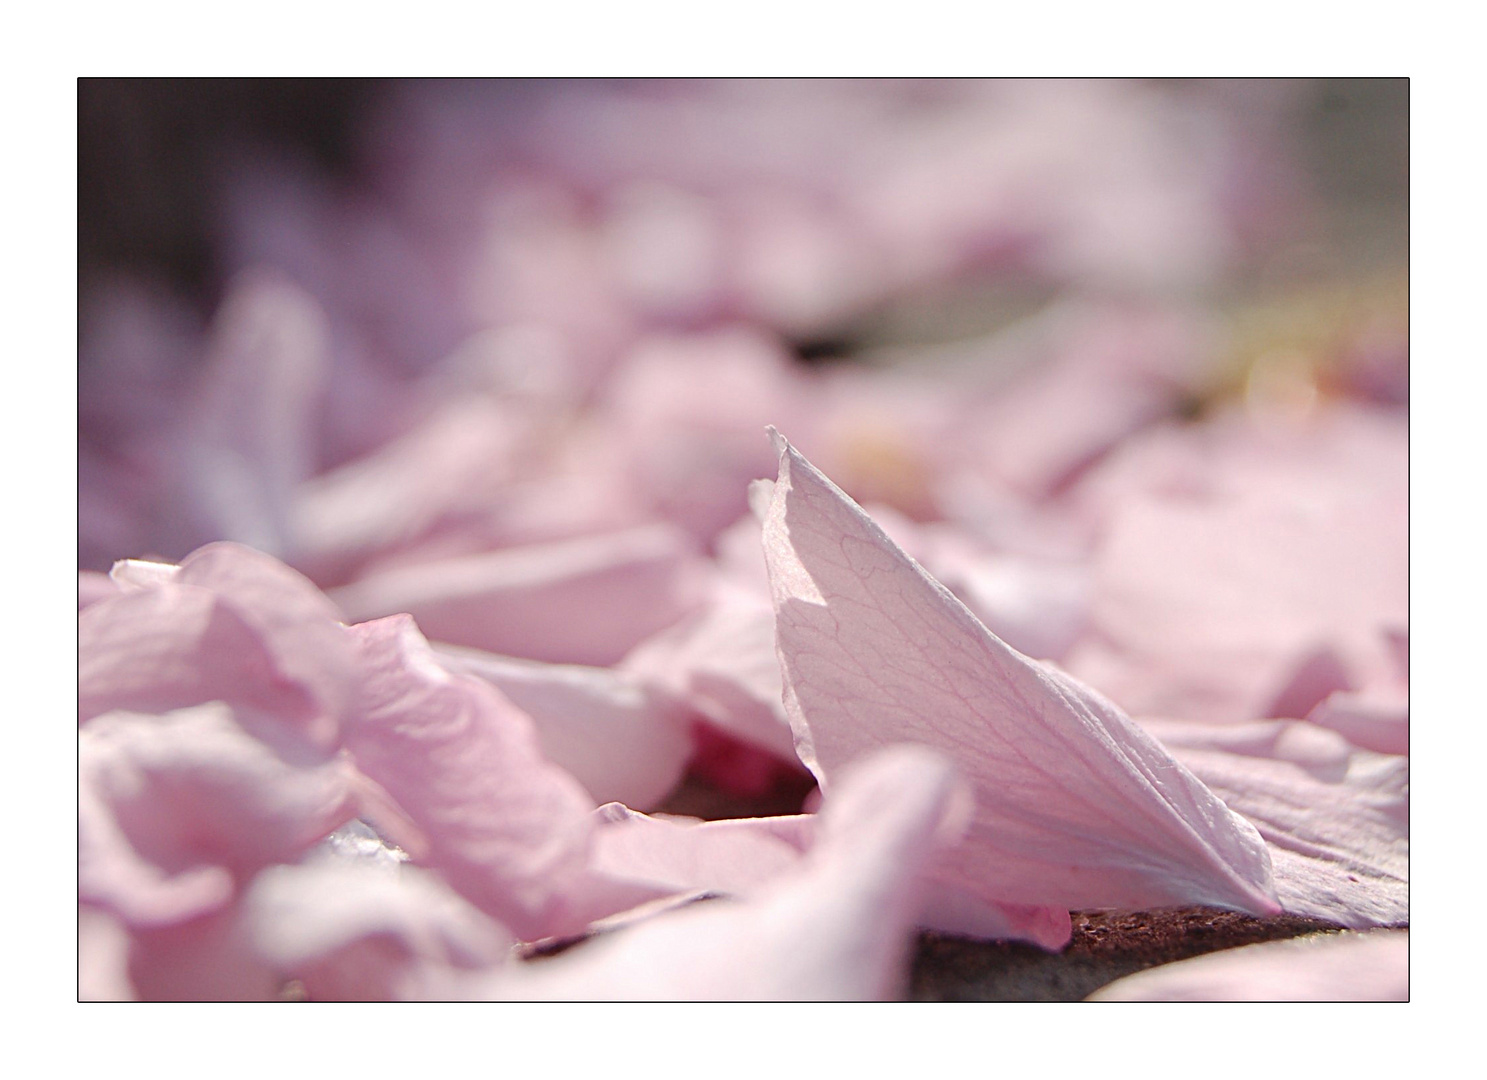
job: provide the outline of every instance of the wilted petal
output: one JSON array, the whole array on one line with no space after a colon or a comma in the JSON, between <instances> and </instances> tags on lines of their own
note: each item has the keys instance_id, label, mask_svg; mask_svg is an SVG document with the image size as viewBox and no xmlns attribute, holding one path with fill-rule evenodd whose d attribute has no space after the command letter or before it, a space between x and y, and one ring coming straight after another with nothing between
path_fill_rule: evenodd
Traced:
<instances>
[{"instance_id":1,"label":"wilted petal","mask_svg":"<svg viewBox=\"0 0 1487 1080\"><path fill-rule=\"evenodd\" d=\"M324 754L275 721L236 713L229 706L216 702L158 716L117 712L98 717L79 731L79 897L115 912L132 925L169 925L222 907L239 884L270 863L292 860L353 815L350 773L340 759Z\"/></svg>"},{"instance_id":2,"label":"wilted petal","mask_svg":"<svg viewBox=\"0 0 1487 1080\"><path fill-rule=\"evenodd\" d=\"M1217 795L1256 826L1269 847L1278 896L1287 913L1324 919L1354 928L1407 922L1409 917L1408 759L1360 751L1335 732L1301 721L1274 721L1232 725L1143 719L1142 724Z\"/></svg>"},{"instance_id":3,"label":"wilted petal","mask_svg":"<svg viewBox=\"0 0 1487 1080\"><path fill-rule=\"evenodd\" d=\"M692 749L687 710L673 700L642 684L638 678L617 670L519 660L446 645L435 650L441 664L489 682L533 721L543 755L582 782L595 802L620 802L643 811L659 804L681 779Z\"/></svg>"},{"instance_id":4,"label":"wilted petal","mask_svg":"<svg viewBox=\"0 0 1487 1080\"><path fill-rule=\"evenodd\" d=\"M518 999L769 1000L858 1000L898 996L906 983L910 931L924 891L921 870L957 836L965 818L964 792L944 758L920 748L895 748L846 771L823 813L818 842L800 868L741 902L714 901L669 913L581 946L567 954L506 973L482 989L489 996Z\"/></svg>"},{"instance_id":5,"label":"wilted petal","mask_svg":"<svg viewBox=\"0 0 1487 1080\"><path fill-rule=\"evenodd\" d=\"M785 700L801 755L829 796L832 771L885 743L905 741L934 746L951 753L976 790L977 810L966 840L936 876L942 883L987 900L1062 908L1210 904L1270 915L1278 910L1261 837L1110 703L1051 667L1027 659L990 634L968 610L897 548L857 506L776 434L781 467L764 533L777 610L777 639L785 680Z\"/></svg>"},{"instance_id":6,"label":"wilted petal","mask_svg":"<svg viewBox=\"0 0 1487 1080\"><path fill-rule=\"evenodd\" d=\"M401 615L349 628L362 651L362 698L354 721L347 725L344 742L359 767L386 790L422 832L428 844L427 863L441 871L460 893L526 940L579 930L565 910L569 895L587 862L593 804L575 779L543 758L531 721L492 686L471 675L450 672L440 664L411 618Z\"/></svg>"},{"instance_id":7,"label":"wilted petal","mask_svg":"<svg viewBox=\"0 0 1487 1080\"><path fill-rule=\"evenodd\" d=\"M1406 930L1377 930L1364 933L1341 933L1262 943L1213 953L1146 970L1108 984L1088 999L1097 1001L1409 1001L1409 938Z\"/></svg>"},{"instance_id":8,"label":"wilted petal","mask_svg":"<svg viewBox=\"0 0 1487 1080\"><path fill-rule=\"evenodd\" d=\"M689 541L675 528L660 526L414 565L376 573L331 594L353 622L404 612L412 614L430 640L543 661L605 666L618 662L637 642L684 616L699 601L699 570Z\"/></svg>"}]
</instances>

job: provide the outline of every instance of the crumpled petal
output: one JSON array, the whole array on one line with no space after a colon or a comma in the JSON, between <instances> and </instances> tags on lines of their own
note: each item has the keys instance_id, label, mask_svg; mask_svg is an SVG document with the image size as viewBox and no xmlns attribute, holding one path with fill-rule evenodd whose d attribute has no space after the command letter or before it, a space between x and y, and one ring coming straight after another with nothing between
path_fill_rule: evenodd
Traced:
<instances>
[{"instance_id":1,"label":"crumpled petal","mask_svg":"<svg viewBox=\"0 0 1487 1080\"><path fill-rule=\"evenodd\" d=\"M986 900L1067 908L1210 904L1264 914L1278 913L1266 850L1258 834L1107 701L1050 666L1026 659L993 636L951 595L899 550L865 514L774 431L781 467L763 534L777 610L777 641L785 679L785 700L801 758L819 779L829 801L831 772L881 744L911 740L950 752L973 784L978 806L967 839L939 871L936 880Z\"/></svg>"},{"instance_id":2,"label":"crumpled petal","mask_svg":"<svg viewBox=\"0 0 1487 1080\"><path fill-rule=\"evenodd\" d=\"M1328 920L1354 929L1409 921L1408 759L1357 749L1337 733L1303 721L1260 721L1243 724L1215 724L1143 719L1140 723L1231 808L1254 824L1269 847L1278 896L1286 912Z\"/></svg>"},{"instance_id":3,"label":"crumpled petal","mask_svg":"<svg viewBox=\"0 0 1487 1080\"><path fill-rule=\"evenodd\" d=\"M650 526L622 532L424 563L374 573L331 594L353 623L399 613L410 613L430 640L548 662L607 666L618 662L634 645L685 615L699 601L700 571L690 540L672 526Z\"/></svg>"},{"instance_id":4,"label":"crumpled petal","mask_svg":"<svg viewBox=\"0 0 1487 1080\"><path fill-rule=\"evenodd\" d=\"M292 860L354 815L354 797L350 771L342 760L312 746L293 729L270 719L239 713L223 703L213 702L160 715L113 712L96 718L79 731L79 898L118 914L130 926L171 925L222 908L242 883L267 864Z\"/></svg>"},{"instance_id":5,"label":"crumpled petal","mask_svg":"<svg viewBox=\"0 0 1487 1080\"><path fill-rule=\"evenodd\" d=\"M444 645L434 651L443 665L487 681L533 721L543 755L575 776L596 802L619 802L642 811L657 806L681 779L692 751L689 713L683 706L623 671L571 665L545 664Z\"/></svg>"},{"instance_id":6,"label":"crumpled petal","mask_svg":"<svg viewBox=\"0 0 1487 1080\"><path fill-rule=\"evenodd\" d=\"M965 822L965 792L944 757L922 748L894 747L845 771L819 822L819 840L800 868L741 902L717 900L675 911L585 944L561 956L506 971L478 989L484 995L508 999L649 1000L857 1000L899 997L906 984L910 931L924 891L921 872L938 852L954 842Z\"/></svg>"},{"instance_id":7,"label":"crumpled petal","mask_svg":"<svg viewBox=\"0 0 1487 1080\"><path fill-rule=\"evenodd\" d=\"M213 543L196 550L177 567L129 560L118 564L113 575L121 593L91 606L79 614L79 722L115 708L156 713L216 699L241 704L299 724L312 739L326 748L335 745L337 727L355 692L353 648L332 604L310 581L271 557L231 543Z\"/></svg>"},{"instance_id":8,"label":"crumpled petal","mask_svg":"<svg viewBox=\"0 0 1487 1080\"><path fill-rule=\"evenodd\" d=\"M543 758L531 720L484 680L444 669L410 617L402 615L350 627L362 659L361 700L354 719L345 728L345 744L357 765L390 795L420 830L427 845L427 864L440 870L461 894L525 939L575 932L586 924L569 913L570 892L586 871L593 804L576 779Z\"/></svg>"},{"instance_id":9,"label":"crumpled petal","mask_svg":"<svg viewBox=\"0 0 1487 1080\"><path fill-rule=\"evenodd\" d=\"M1409 1001L1409 938L1407 930L1376 930L1363 933L1327 934L1251 945L1204 955L1142 971L1110 983L1089 997L1093 1001Z\"/></svg>"}]
</instances>

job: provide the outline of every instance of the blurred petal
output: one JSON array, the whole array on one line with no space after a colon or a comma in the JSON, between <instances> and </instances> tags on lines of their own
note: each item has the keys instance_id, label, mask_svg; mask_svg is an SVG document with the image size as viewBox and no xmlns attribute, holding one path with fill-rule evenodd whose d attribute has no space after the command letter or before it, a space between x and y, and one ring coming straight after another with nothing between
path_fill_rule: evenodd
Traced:
<instances>
[{"instance_id":1,"label":"blurred petal","mask_svg":"<svg viewBox=\"0 0 1487 1080\"><path fill-rule=\"evenodd\" d=\"M279 555L288 555L290 498L296 485L313 471L315 464L315 422L330 360L329 325L315 300L285 280L256 275L234 283L219 315L202 380L188 425L188 442L181 453L191 510L202 518L207 535L228 538Z\"/></svg>"},{"instance_id":2,"label":"blurred petal","mask_svg":"<svg viewBox=\"0 0 1487 1080\"><path fill-rule=\"evenodd\" d=\"M79 722L114 708L157 713L214 699L248 706L302 726L321 746L334 746L337 725L354 691L352 646L327 599L308 580L267 556L236 545L223 543L205 546L183 560L179 568L130 561L119 565L115 578L122 591L116 596L93 605L79 615Z\"/></svg>"},{"instance_id":3,"label":"blurred petal","mask_svg":"<svg viewBox=\"0 0 1487 1080\"><path fill-rule=\"evenodd\" d=\"M390 569L367 577L331 594L353 623L403 612L412 614L430 640L544 661L608 666L644 638L681 618L699 601L699 569L689 541L674 528L659 526Z\"/></svg>"},{"instance_id":4,"label":"blurred petal","mask_svg":"<svg viewBox=\"0 0 1487 1080\"><path fill-rule=\"evenodd\" d=\"M885 743L911 740L951 753L974 787L978 807L967 840L941 868L936 880L985 900L1056 907L1138 907L1203 903L1266 914L1277 912L1268 860L1261 837L1107 701L1052 668L1024 658L985 630L969 611L898 549L859 508L775 433L781 468L765 529L765 548L776 600L778 645L785 676L785 699L802 759L816 774L830 802L832 771Z\"/></svg>"},{"instance_id":5,"label":"blurred petal","mask_svg":"<svg viewBox=\"0 0 1487 1080\"><path fill-rule=\"evenodd\" d=\"M1198 425L1160 429L1126 447L1082 487L1080 496L1104 526L1094 558L1090 632L1066 660L1066 667L1135 714L1232 721L1303 717L1335 691L1360 691L1397 680L1396 654L1387 634L1408 624L1408 446L1403 418L1338 406L1296 431L1269 429L1255 421L1229 416Z\"/></svg>"},{"instance_id":6,"label":"blurred petal","mask_svg":"<svg viewBox=\"0 0 1487 1080\"><path fill-rule=\"evenodd\" d=\"M593 803L575 779L543 758L531 720L482 679L444 669L410 617L403 615L350 627L362 655L362 699L354 721L346 726L345 743L359 768L385 789L422 832L428 844L427 863L441 871L458 891L525 940L583 929L566 910L570 891L586 869Z\"/></svg>"},{"instance_id":7,"label":"blurred petal","mask_svg":"<svg viewBox=\"0 0 1487 1080\"><path fill-rule=\"evenodd\" d=\"M1408 755L1409 749L1409 709L1407 692L1352 693L1339 691L1329 695L1307 715L1306 719L1312 723L1338 732L1358 747L1386 754Z\"/></svg>"},{"instance_id":8,"label":"blurred petal","mask_svg":"<svg viewBox=\"0 0 1487 1080\"><path fill-rule=\"evenodd\" d=\"M122 923L104 910L79 903L78 914L78 1001L122 1001L135 1000L135 993L128 976L129 935Z\"/></svg>"},{"instance_id":9,"label":"blurred petal","mask_svg":"<svg viewBox=\"0 0 1487 1080\"><path fill-rule=\"evenodd\" d=\"M679 697L709 721L739 739L772 752L787 762L795 760L794 739L781 701L782 683L774 641L774 614L767 597L728 583L720 583L703 610L644 642L625 658L622 666ZM756 522L754 544L758 543Z\"/></svg>"},{"instance_id":10,"label":"blurred petal","mask_svg":"<svg viewBox=\"0 0 1487 1080\"><path fill-rule=\"evenodd\" d=\"M255 953L282 979L298 979L311 1000L400 1000L449 996L453 972L490 967L504 961L511 940L501 927L473 908L436 875L410 867L384 869L354 860L331 859L270 868L258 876L244 899L242 916Z\"/></svg>"},{"instance_id":11,"label":"blurred petal","mask_svg":"<svg viewBox=\"0 0 1487 1080\"><path fill-rule=\"evenodd\" d=\"M116 912L131 925L166 925L221 908L241 883L268 864L294 859L353 815L349 773L341 759L324 754L275 721L235 713L229 706L216 702L159 715L113 712L96 718L79 731L79 897Z\"/></svg>"},{"instance_id":12,"label":"blurred petal","mask_svg":"<svg viewBox=\"0 0 1487 1080\"><path fill-rule=\"evenodd\" d=\"M1346 933L1262 943L1214 953L1155 967L1113 982L1089 997L1093 1001L1409 1001L1409 939L1407 930L1378 930L1360 934Z\"/></svg>"},{"instance_id":13,"label":"blurred petal","mask_svg":"<svg viewBox=\"0 0 1487 1080\"><path fill-rule=\"evenodd\" d=\"M623 671L526 661L446 645L435 650L441 664L489 682L533 721L543 755L575 776L596 802L620 802L643 811L658 805L680 780L692 750L687 709Z\"/></svg>"},{"instance_id":14,"label":"blurred petal","mask_svg":"<svg viewBox=\"0 0 1487 1080\"><path fill-rule=\"evenodd\" d=\"M109 576L96 571L81 570L78 576L78 608L80 612L90 606L117 594L119 589Z\"/></svg>"},{"instance_id":15,"label":"blurred petal","mask_svg":"<svg viewBox=\"0 0 1487 1080\"><path fill-rule=\"evenodd\" d=\"M924 891L921 870L957 836L964 822L963 792L946 760L929 750L902 747L889 750L846 771L820 822L820 839L800 868L742 901L713 901L672 912L584 944L564 955L511 970L483 987L484 994L508 999L651 1000L851 1000L892 998L904 992L912 924Z\"/></svg>"},{"instance_id":16,"label":"blurred petal","mask_svg":"<svg viewBox=\"0 0 1487 1080\"><path fill-rule=\"evenodd\" d=\"M1142 724L1232 809L1254 823L1269 848L1278 894L1285 912L1328 920L1352 928L1404 923L1409 920L1408 759L1358 750L1336 733L1303 721L1274 721L1216 725L1177 721L1142 720Z\"/></svg>"}]
</instances>

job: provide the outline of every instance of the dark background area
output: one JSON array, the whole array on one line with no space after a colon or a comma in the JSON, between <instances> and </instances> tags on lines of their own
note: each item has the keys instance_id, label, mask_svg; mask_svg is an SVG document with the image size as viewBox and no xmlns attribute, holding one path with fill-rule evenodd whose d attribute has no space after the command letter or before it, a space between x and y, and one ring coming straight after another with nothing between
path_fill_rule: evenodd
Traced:
<instances>
[{"instance_id":1,"label":"dark background area","mask_svg":"<svg viewBox=\"0 0 1487 1080\"><path fill-rule=\"evenodd\" d=\"M83 79L78 82L78 185L79 275L82 286L113 271L141 272L160 279L209 315L219 298L223 278L214 246L215 178L231 167L234 154L269 148L285 150L320 167L333 183L358 183L357 138L362 125L384 100L392 83L374 79ZM1335 261L1351 268L1403 265L1408 251L1409 87L1408 79L1324 79L1311 81L1297 125L1299 152L1321 202L1319 242ZM1177 79L1166 84L1179 93L1192 84Z\"/></svg>"}]
</instances>

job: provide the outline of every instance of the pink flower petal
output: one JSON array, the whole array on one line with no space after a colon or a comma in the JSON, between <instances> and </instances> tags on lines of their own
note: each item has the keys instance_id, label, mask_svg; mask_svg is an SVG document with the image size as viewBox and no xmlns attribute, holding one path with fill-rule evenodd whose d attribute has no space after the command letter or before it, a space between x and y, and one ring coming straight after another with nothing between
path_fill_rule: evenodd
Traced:
<instances>
[{"instance_id":1,"label":"pink flower petal","mask_svg":"<svg viewBox=\"0 0 1487 1080\"><path fill-rule=\"evenodd\" d=\"M666 893L709 892L741 896L799 866L811 844L816 823L812 815L798 815L778 818L687 821L645 816L616 803L599 808L601 826L596 833L592 866L596 873L618 880L631 881Z\"/></svg>"},{"instance_id":2,"label":"pink flower petal","mask_svg":"<svg viewBox=\"0 0 1487 1080\"><path fill-rule=\"evenodd\" d=\"M435 650L440 662L452 670L465 672L489 683L532 719L543 755L572 774L585 787L595 802L620 802L637 809L649 809L659 804L681 779L692 751L689 710L627 673L616 670L520 660L446 645Z\"/></svg>"},{"instance_id":3,"label":"pink flower petal","mask_svg":"<svg viewBox=\"0 0 1487 1080\"><path fill-rule=\"evenodd\" d=\"M1406 431L1402 418L1360 409L1326 409L1296 431L1270 429L1255 421L1227 415L1203 424L1159 430L1129 445L1085 484L1079 494L1104 525L1093 563L1091 630L1065 661L1069 670L1138 715L1173 716L1196 720L1300 719L1337 690L1361 690L1397 680L1397 657L1388 634L1408 624L1408 488Z\"/></svg>"},{"instance_id":4,"label":"pink flower petal","mask_svg":"<svg viewBox=\"0 0 1487 1080\"><path fill-rule=\"evenodd\" d=\"M795 761L794 739L781 701L782 683L774 642L774 614L766 595L756 595L749 589L720 581L703 610L642 643L624 659L623 667L676 695L713 724L741 740L770 751L785 761ZM754 544L759 542L756 522Z\"/></svg>"},{"instance_id":5,"label":"pink flower petal","mask_svg":"<svg viewBox=\"0 0 1487 1080\"><path fill-rule=\"evenodd\" d=\"M316 464L315 423L330 361L329 325L315 300L287 281L260 275L236 281L217 319L204 373L188 424L188 442L181 455L191 512L201 518L207 535L228 538L280 555L288 555L290 500L295 486L311 474Z\"/></svg>"},{"instance_id":6,"label":"pink flower petal","mask_svg":"<svg viewBox=\"0 0 1487 1080\"><path fill-rule=\"evenodd\" d=\"M1217 952L1146 970L1113 982L1089 997L1094 1001L1409 1001L1409 931L1376 930L1360 934L1346 933L1270 942Z\"/></svg>"},{"instance_id":7,"label":"pink flower petal","mask_svg":"<svg viewBox=\"0 0 1487 1080\"><path fill-rule=\"evenodd\" d=\"M495 966L505 960L511 941L502 928L466 902L436 875L410 867L383 869L343 858L269 868L256 878L243 901L241 917L255 954L283 980L298 979L311 1000L403 1000L449 996L458 972Z\"/></svg>"},{"instance_id":8,"label":"pink flower petal","mask_svg":"<svg viewBox=\"0 0 1487 1080\"><path fill-rule=\"evenodd\" d=\"M346 763L311 746L293 728L214 702L160 715L114 712L95 718L79 731L79 898L112 910L132 925L168 925L223 907L237 886L266 865L294 859L353 815L352 787Z\"/></svg>"},{"instance_id":9,"label":"pink flower petal","mask_svg":"<svg viewBox=\"0 0 1487 1080\"><path fill-rule=\"evenodd\" d=\"M1269 848L1278 895L1287 913L1326 919L1354 929L1409 921L1408 759L1360 751L1335 732L1299 720L1226 724L1146 720L1141 723L1224 802L1255 825Z\"/></svg>"},{"instance_id":10,"label":"pink flower petal","mask_svg":"<svg viewBox=\"0 0 1487 1080\"><path fill-rule=\"evenodd\" d=\"M781 468L763 533L777 610L777 639L785 680L785 699L802 759L820 779L829 804L832 772L885 742L912 741L949 751L973 784L978 806L968 837L936 880L988 901L1068 908L1212 904L1269 915L1279 910L1261 837L1108 702L1053 668L1022 657L988 632L966 608L899 550L857 506L774 432Z\"/></svg>"},{"instance_id":11,"label":"pink flower petal","mask_svg":"<svg viewBox=\"0 0 1487 1080\"><path fill-rule=\"evenodd\" d=\"M645 638L682 617L699 601L699 569L689 541L673 527L660 526L391 569L363 579L331 594L353 622L404 612L412 614L430 640L543 661L608 666Z\"/></svg>"},{"instance_id":12,"label":"pink flower petal","mask_svg":"<svg viewBox=\"0 0 1487 1080\"><path fill-rule=\"evenodd\" d=\"M508 971L480 988L488 996L519 999L766 1000L858 1000L896 997L904 990L912 925L925 889L920 873L937 853L953 843L965 823L965 794L943 757L919 748L899 747L846 770L820 821L820 839L798 871L785 875L742 902L714 901L668 913L577 947L568 954Z\"/></svg>"},{"instance_id":13,"label":"pink flower petal","mask_svg":"<svg viewBox=\"0 0 1487 1080\"><path fill-rule=\"evenodd\" d=\"M92 605L115 595L119 592L118 587L109 576L95 571L81 570L78 579L78 608L80 612Z\"/></svg>"},{"instance_id":14,"label":"pink flower petal","mask_svg":"<svg viewBox=\"0 0 1487 1080\"><path fill-rule=\"evenodd\" d=\"M135 1001L135 993L128 977L129 934L121 922L105 911L85 904L80 904L78 910L78 1001Z\"/></svg>"},{"instance_id":15,"label":"pink flower petal","mask_svg":"<svg viewBox=\"0 0 1487 1080\"><path fill-rule=\"evenodd\" d=\"M1406 755L1409 751L1409 712L1407 692L1402 689L1393 693L1381 691L1359 693L1335 692L1329 695L1306 716L1307 721L1338 732L1358 747L1386 754Z\"/></svg>"},{"instance_id":16,"label":"pink flower petal","mask_svg":"<svg viewBox=\"0 0 1487 1080\"><path fill-rule=\"evenodd\" d=\"M567 909L570 894L586 870L593 803L575 779L543 758L531 721L484 680L443 668L410 617L404 614L349 628L362 653L362 697L356 717L345 729L345 744L358 766L396 801L428 840L428 864L440 870L458 891L526 940L583 929Z\"/></svg>"},{"instance_id":17,"label":"pink flower petal","mask_svg":"<svg viewBox=\"0 0 1487 1080\"><path fill-rule=\"evenodd\" d=\"M295 723L321 746L334 746L338 723L354 692L352 645L328 600L308 580L269 557L234 544L219 543L203 547L186 558L179 567L129 561L119 565L116 575L121 594L91 606L79 615L79 722L115 708L156 713L216 699L244 705Z\"/></svg>"}]
</instances>

